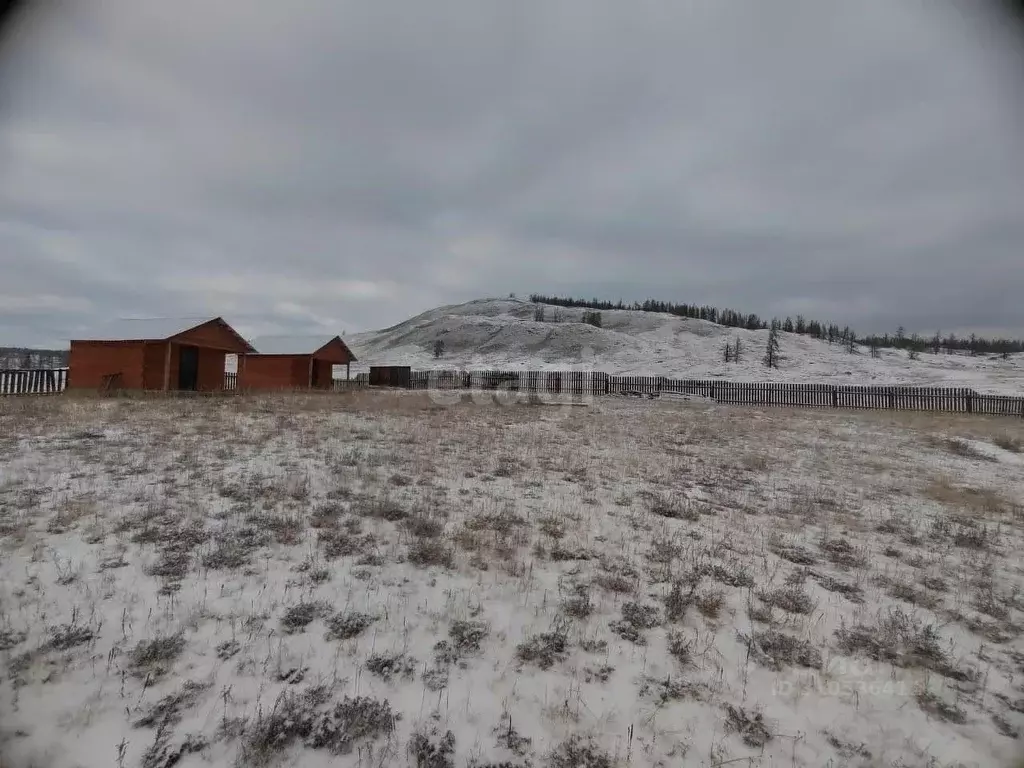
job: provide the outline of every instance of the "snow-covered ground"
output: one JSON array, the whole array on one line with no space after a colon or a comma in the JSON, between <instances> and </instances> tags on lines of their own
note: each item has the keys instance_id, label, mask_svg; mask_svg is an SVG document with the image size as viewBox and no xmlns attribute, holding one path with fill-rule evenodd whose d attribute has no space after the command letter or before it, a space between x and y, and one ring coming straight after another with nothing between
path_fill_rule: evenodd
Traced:
<instances>
[{"instance_id":1,"label":"snow-covered ground","mask_svg":"<svg viewBox=\"0 0 1024 768\"><path fill-rule=\"evenodd\" d=\"M781 333L782 360L778 369L766 369L762 363L768 332L728 328L703 321L639 311L603 311L601 329L580 323L584 310L545 306L546 322L534 321L535 304L525 300L483 299L429 311L388 329L352 335L346 339L361 362L353 367L353 375L373 364L410 365L417 369L435 368L560 370L582 368L626 375L661 375L682 378L724 378L740 381L778 380L794 382L969 387L978 391L1002 394L1024 394L1024 355L1013 355L1007 361L995 356L934 355L922 352L918 360L910 360L904 350L882 350L880 358L872 358L866 347L851 355L838 346L796 334ZM723 360L724 344L739 339L742 351L740 363L726 364ZM445 352L442 360L433 358L434 343L443 340ZM563 315L563 322L550 322L557 311Z\"/></svg>"},{"instance_id":2,"label":"snow-covered ground","mask_svg":"<svg viewBox=\"0 0 1024 768\"><path fill-rule=\"evenodd\" d=\"M242 765L477 766L1009 766L1024 718L1024 606L1020 554L1024 549L1024 425L1018 420L885 413L805 412L604 398L579 406L496 401L482 394L364 392L342 395L196 400L29 399L0 401L0 765L13 768Z\"/></svg>"}]
</instances>

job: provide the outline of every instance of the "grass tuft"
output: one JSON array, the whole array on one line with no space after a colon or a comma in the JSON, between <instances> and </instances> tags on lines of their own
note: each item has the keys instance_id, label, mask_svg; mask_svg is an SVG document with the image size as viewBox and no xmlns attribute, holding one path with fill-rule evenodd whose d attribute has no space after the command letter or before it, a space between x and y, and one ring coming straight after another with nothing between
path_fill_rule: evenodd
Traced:
<instances>
[{"instance_id":1,"label":"grass tuft","mask_svg":"<svg viewBox=\"0 0 1024 768\"><path fill-rule=\"evenodd\" d=\"M556 662L565 658L568 646L568 635L563 631L557 630L550 632L534 635L518 645L516 651L517 658L522 662L534 664L545 670L551 668Z\"/></svg>"},{"instance_id":2,"label":"grass tuft","mask_svg":"<svg viewBox=\"0 0 1024 768\"><path fill-rule=\"evenodd\" d=\"M735 707L731 705L725 705L726 719L725 726L727 731L738 733L746 746L753 748L763 748L774 736L759 711L749 715L742 707Z\"/></svg>"},{"instance_id":3,"label":"grass tuft","mask_svg":"<svg viewBox=\"0 0 1024 768\"><path fill-rule=\"evenodd\" d=\"M857 624L852 627L841 626L835 634L840 649L843 653L864 655L874 660L890 663L897 667L910 668L917 667L927 669L954 680L967 681L973 679L974 671L959 668L947 653L934 624L926 624L920 619L894 607L887 612L879 614L872 624Z\"/></svg>"},{"instance_id":4,"label":"grass tuft","mask_svg":"<svg viewBox=\"0 0 1024 768\"><path fill-rule=\"evenodd\" d=\"M174 663L184 650L186 643L183 633L177 633L173 635L159 636L155 638L137 643L130 655L130 672L137 677L146 677L159 678L171 671Z\"/></svg>"},{"instance_id":5,"label":"grass tuft","mask_svg":"<svg viewBox=\"0 0 1024 768\"><path fill-rule=\"evenodd\" d=\"M801 585L794 584L770 589L762 589L755 594L766 606L779 608L784 611L795 614L804 615L810 614L814 609L816 605L810 595Z\"/></svg>"},{"instance_id":6,"label":"grass tuft","mask_svg":"<svg viewBox=\"0 0 1024 768\"><path fill-rule=\"evenodd\" d=\"M820 650L810 642L776 630L753 633L751 648L754 652L754 658L764 665L779 670L787 666L798 666L816 669L821 668L823 659Z\"/></svg>"},{"instance_id":7,"label":"grass tuft","mask_svg":"<svg viewBox=\"0 0 1024 768\"><path fill-rule=\"evenodd\" d=\"M374 617L368 614L356 611L347 611L337 613L327 620L328 631L325 637L329 640L346 640L354 638L360 635L375 621Z\"/></svg>"},{"instance_id":8,"label":"grass tuft","mask_svg":"<svg viewBox=\"0 0 1024 768\"><path fill-rule=\"evenodd\" d=\"M283 631L290 634L302 631L314 620L326 616L330 610L330 605L322 601L303 601L286 609L281 619L281 624Z\"/></svg>"}]
</instances>

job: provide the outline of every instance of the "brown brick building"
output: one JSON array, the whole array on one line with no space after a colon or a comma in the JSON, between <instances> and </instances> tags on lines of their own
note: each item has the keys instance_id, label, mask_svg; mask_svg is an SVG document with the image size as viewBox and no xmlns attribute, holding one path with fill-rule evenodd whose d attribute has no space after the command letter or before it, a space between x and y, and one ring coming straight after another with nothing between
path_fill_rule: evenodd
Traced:
<instances>
[{"instance_id":1,"label":"brown brick building","mask_svg":"<svg viewBox=\"0 0 1024 768\"><path fill-rule=\"evenodd\" d=\"M340 337L280 337L255 338L253 344L259 352L238 356L238 386L240 390L333 389L333 365L346 365L346 379L350 363L357 360Z\"/></svg>"},{"instance_id":2,"label":"brown brick building","mask_svg":"<svg viewBox=\"0 0 1024 768\"><path fill-rule=\"evenodd\" d=\"M226 354L242 355L256 350L221 318L212 319L192 318L161 318L118 321L84 339L72 339L70 344L69 365L69 389L107 389L220 391L224 388Z\"/></svg>"}]
</instances>

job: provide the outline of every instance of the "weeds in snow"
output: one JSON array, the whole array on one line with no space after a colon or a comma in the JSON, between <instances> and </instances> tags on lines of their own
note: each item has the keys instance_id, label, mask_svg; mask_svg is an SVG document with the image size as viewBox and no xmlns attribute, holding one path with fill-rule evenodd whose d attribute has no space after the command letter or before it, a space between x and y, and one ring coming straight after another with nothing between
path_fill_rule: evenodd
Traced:
<instances>
[{"instance_id":1,"label":"weeds in snow","mask_svg":"<svg viewBox=\"0 0 1024 768\"><path fill-rule=\"evenodd\" d=\"M154 639L137 643L131 652L129 659L131 673L138 677L147 677L158 678L168 673L177 659L185 648L186 642L184 634L178 633L173 635L159 636Z\"/></svg>"},{"instance_id":2,"label":"weeds in snow","mask_svg":"<svg viewBox=\"0 0 1024 768\"><path fill-rule=\"evenodd\" d=\"M368 614L356 611L347 611L334 614L327 622L328 630L326 637L330 640L346 640L354 638L361 634L375 621L374 617Z\"/></svg>"},{"instance_id":3,"label":"weeds in snow","mask_svg":"<svg viewBox=\"0 0 1024 768\"><path fill-rule=\"evenodd\" d=\"M373 654L365 661L365 666L368 671L386 681L400 677L412 677L415 671L416 660L402 652L382 652Z\"/></svg>"},{"instance_id":4,"label":"weeds in snow","mask_svg":"<svg viewBox=\"0 0 1024 768\"><path fill-rule=\"evenodd\" d=\"M873 624L857 624L851 627L842 626L836 632L839 649L847 654L862 654L876 661L884 661L899 667L918 667L927 669L955 680L971 680L974 675L973 670L959 668L944 649L936 627L898 609L894 608L877 616Z\"/></svg>"},{"instance_id":5,"label":"weeds in snow","mask_svg":"<svg viewBox=\"0 0 1024 768\"><path fill-rule=\"evenodd\" d=\"M301 602L286 609L281 619L282 630L287 633L295 633L303 630L314 620L326 616L330 610L329 604L322 601L313 601L311 602Z\"/></svg>"},{"instance_id":6,"label":"weeds in snow","mask_svg":"<svg viewBox=\"0 0 1024 768\"><path fill-rule=\"evenodd\" d=\"M550 668L558 661L564 659L568 648L568 640L567 633L561 628L551 632L534 635L518 645L516 650L516 654L520 661L534 664L545 670Z\"/></svg>"},{"instance_id":7,"label":"weeds in snow","mask_svg":"<svg viewBox=\"0 0 1024 768\"><path fill-rule=\"evenodd\" d=\"M636 602L627 602L622 605L622 619L611 622L609 628L616 634L625 639L638 645L646 645L646 640L642 634L643 630L650 629L661 624L660 612L657 607Z\"/></svg>"},{"instance_id":8,"label":"weeds in snow","mask_svg":"<svg viewBox=\"0 0 1024 768\"><path fill-rule=\"evenodd\" d=\"M1020 437L1011 423L916 414L758 413L754 429L747 411L665 402L613 402L567 412L469 403L441 406L420 393L365 392L319 397L51 400L23 412L0 398L0 419L17 438L0 487L0 652L5 652L4 727L14 752L43 754L56 733L55 768L70 768L64 752L88 764L161 768L236 757L238 766L317 760L376 766L407 763L432 768L555 768L750 763L925 764L934 758L916 737L872 757L834 723L854 723L856 732L915 727L925 715L957 731L957 752L967 762L992 765L1021 728L1023 656L1014 649L1024 603L1013 556L1024 547L1024 484L1006 454ZM909 695L909 707L844 696L815 707L814 680L835 681L832 662L860 664L876 660ZM101 759L66 750L83 728L108 725L129 734ZM921 443L921 434L970 434L963 448ZM483 738L448 737L448 723L472 723ZM774 679L787 684L794 700L769 695Z\"/></svg>"}]
</instances>

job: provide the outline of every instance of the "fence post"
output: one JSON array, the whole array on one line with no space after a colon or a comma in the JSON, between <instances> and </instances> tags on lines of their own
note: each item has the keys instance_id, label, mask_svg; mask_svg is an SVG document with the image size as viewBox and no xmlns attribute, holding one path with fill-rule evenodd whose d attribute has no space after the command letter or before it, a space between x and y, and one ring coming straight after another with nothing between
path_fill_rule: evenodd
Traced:
<instances>
[{"instance_id":1,"label":"fence post","mask_svg":"<svg viewBox=\"0 0 1024 768\"><path fill-rule=\"evenodd\" d=\"M838 389L836 385L830 385L831 389L831 400L833 408L838 408Z\"/></svg>"},{"instance_id":2,"label":"fence post","mask_svg":"<svg viewBox=\"0 0 1024 768\"><path fill-rule=\"evenodd\" d=\"M969 414L973 413L973 390L966 390L966 409Z\"/></svg>"}]
</instances>

